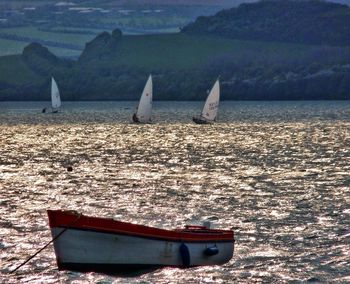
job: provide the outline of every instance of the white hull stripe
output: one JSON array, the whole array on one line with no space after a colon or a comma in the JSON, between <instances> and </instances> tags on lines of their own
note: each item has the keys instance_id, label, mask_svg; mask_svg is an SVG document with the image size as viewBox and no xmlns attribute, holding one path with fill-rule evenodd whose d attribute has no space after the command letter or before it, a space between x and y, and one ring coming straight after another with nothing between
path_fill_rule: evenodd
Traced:
<instances>
[{"instance_id":1,"label":"white hull stripe","mask_svg":"<svg viewBox=\"0 0 350 284\"><path fill-rule=\"evenodd\" d=\"M87 229L82 228L78 228L62 226L58 226L60 227L55 227L51 229L66 229L78 231L82 231L100 233L115 235L122 235L126 236L135 237L146 239L165 241L177 242L180 243L184 242L183 240L179 239L171 239L162 237L152 236L147 236L135 233L121 232L114 232L116 231L111 232L107 230L96 229L86 228ZM234 240L223 240L219 239L215 240L216 239L206 240L187 240L186 238L185 242L188 243L206 243L210 242L221 243L234 243Z\"/></svg>"}]
</instances>

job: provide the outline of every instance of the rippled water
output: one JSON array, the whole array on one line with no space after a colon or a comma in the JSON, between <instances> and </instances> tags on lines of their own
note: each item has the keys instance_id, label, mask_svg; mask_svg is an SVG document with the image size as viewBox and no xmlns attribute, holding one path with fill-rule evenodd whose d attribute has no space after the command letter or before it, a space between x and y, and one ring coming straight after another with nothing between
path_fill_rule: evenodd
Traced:
<instances>
[{"instance_id":1,"label":"rippled water","mask_svg":"<svg viewBox=\"0 0 350 284\"><path fill-rule=\"evenodd\" d=\"M220 107L220 122L214 125L196 125L191 122L191 115L198 113L202 103L174 102L155 103L154 123L150 125L134 125L129 123L134 102L116 103L65 103L63 111L57 114L40 114L43 103L0 103L0 276L4 283L32 282L59 283L71 282L78 283L207 283L298 282L303 281L345 283L350 281L350 102L223 102ZM52 245L13 275L9 272L50 240L46 209L76 209L88 215L110 217L169 229L191 223L198 224L209 219L216 228L235 228L236 248L233 259L225 265L185 269L168 268L130 277L112 276L94 273L81 273L57 270ZM71 173L66 170L68 165L74 167Z\"/></svg>"}]
</instances>

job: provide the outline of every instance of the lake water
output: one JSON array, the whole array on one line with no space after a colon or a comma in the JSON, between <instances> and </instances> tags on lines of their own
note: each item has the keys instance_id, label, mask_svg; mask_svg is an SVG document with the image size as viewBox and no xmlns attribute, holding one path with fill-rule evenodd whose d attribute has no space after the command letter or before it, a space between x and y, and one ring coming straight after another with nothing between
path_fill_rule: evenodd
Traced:
<instances>
[{"instance_id":1,"label":"lake water","mask_svg":"<svg viewBox=\"0 0 350 284\"><path fill-rule=\"evenodd\" d=\"M190 283L322 282L350 283L350 101L301 102L221 102L218 123L211 125L194 125L190 116L199 114L202 102L155 102L153 123L149 125L129 124L135 102L64 102L62 112L55 114L42 114L41 110L47 102L0 102L0 277L3 283L33 282L42 283ZM121 220L170 229L188 224L199 224L209 219L214 227L223 229L234 228L236 239L234 257L226 265L184 269L166 268L139 275L116 276L94 273L81 273L57 270L54 253L52 245L14 274L8 272L51 240L45 209L73 209L92 216L111 217ZM71 173L66 170L68 165L74 167Z\"/></svg>"}]
</instances>

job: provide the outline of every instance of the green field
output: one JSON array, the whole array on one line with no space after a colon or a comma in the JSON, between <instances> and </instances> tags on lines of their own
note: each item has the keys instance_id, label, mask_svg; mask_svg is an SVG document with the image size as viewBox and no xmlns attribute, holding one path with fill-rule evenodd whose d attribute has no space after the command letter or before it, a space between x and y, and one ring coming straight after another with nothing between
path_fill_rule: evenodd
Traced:
<instances>
[{"instance_id":1,"label":"green field","mask_svg":"<svg viewBox=\"0 0 350 284\"><path fill-rule=\"evenodd\" d=\"M4 39L0 39L0 56L4 56L18 54L22 53L23 49L29 43L19 41Z\"/></svg>"},{"instance_id":2,"label":"green field","mask_svg":"<svg viewBox=\"0 0 350 284\"><path fill-rule=\"evenodd\" d=\"M0 39L0 57L3 56L19 54L23 53L22 52L24 47L28 45L29 43L21 41L10 40L4 39ZM47 46L50 51L51 52L57 56L62 57L76 58L82 53L79 51L70 49L54 47Z\"/></svg>"},{"instance_id":3,"label":"green field","mask_svg":"<svg viewBox=\"0 0 350 284\"><path fill-rule=\"evenodd\" d=\"M271 56L292 56L296 58L302 55L313 48L313 46L305 45L265 42L248 41L228 39L206 36L191 36L178 33L176 34L150 35L126 36L122 37L113 55L113 65L124 65L149 69L183 69L194 68L203 64L210 63L210 61L219 57L227 55L236 57L242 60L246 55L247 51L262 56L260 57Z\"/></svg>"},{"instance_id":4,"label":"green field","mask_svg":"<svg viewBox=\"0 0 350 284\"><path fill-rule=\"evenodd\" d=\"M63 47L57 47L56 44L71 44L77 46L83 50L85 43L93 39L96 35L92 34L66 33L56 32L42 31L35 27L19 27L15 28L4 28L0 29L0 56L15 54L20 54L25 46L32 42L48 41L53 43L51 44L42 44L49 48L49 50L57 56L62 57L77 57L80 55L81 51L74 49L67 48ZM22 38L21 40L11 39L5 39L1 38L1 34L14 35ZM94 29L93 30L88 29L96 34L103 31ZM62 29L70 31L69 28L61 27L63 28L57 27L57 29ZM84 31L87 29L72 29L70 30ZM30 39L24 42L22 37Z\"/></svg>"},{"instance_id":5,"label":"green field","mask_svg":"<svg viewBox=\"0 0 350 284\"><path fill-rule=\"evenodd\" d=\"M89 41L95 37L95 35L76 34L66 33L60 33L54 32L42 31L35 27L18 27L16 28L4 28L0 29L0 33L10 34L37 39L67 44L72 44L80 46L83 50L85 43Z\"/></svg>"}]
</instances>

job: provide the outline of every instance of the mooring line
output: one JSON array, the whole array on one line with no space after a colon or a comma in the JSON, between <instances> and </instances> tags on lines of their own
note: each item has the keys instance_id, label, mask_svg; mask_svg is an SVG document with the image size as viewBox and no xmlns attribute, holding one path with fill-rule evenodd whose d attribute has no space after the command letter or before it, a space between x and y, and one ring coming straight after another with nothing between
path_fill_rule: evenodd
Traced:
<instances>
[{"instance_id":1,"label":"mooring line","mask_svg":"<svg viewBox=\"0 0 350 284\"><path fill-rule=\"evenodd\" d=\"M69 227L78 221L82 215L81 212L76 219L72 222L65 228L55 237L51 240L34 254L32 255L22 263L9 273L11 274L15 272L21 267L27 263L42 251L46 248L53 242L59 238L65 231L69 229Z\"/></svg>"}]
</instances>

